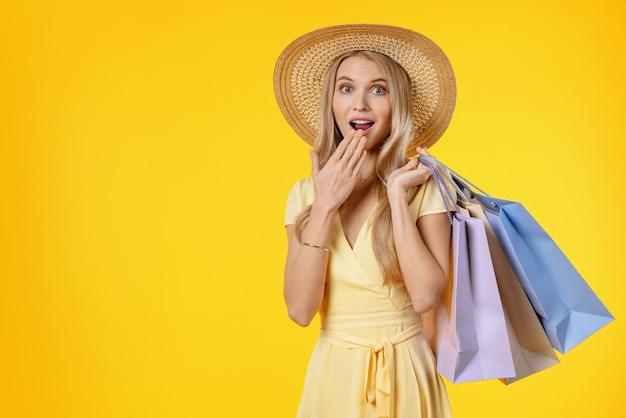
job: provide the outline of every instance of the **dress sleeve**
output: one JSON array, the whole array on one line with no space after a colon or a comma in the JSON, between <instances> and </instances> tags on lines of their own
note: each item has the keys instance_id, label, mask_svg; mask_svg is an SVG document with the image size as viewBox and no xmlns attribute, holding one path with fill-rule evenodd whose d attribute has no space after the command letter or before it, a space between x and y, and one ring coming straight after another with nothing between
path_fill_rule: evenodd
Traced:
<instances>
[{"instance_id":1,"label":"dress sleeve","mask_svg":"<svg viewBox=\"0 0 626 418\"><path fill-rule=\"evenodd\" d=\"M290 191L287 200L285 214L284 225L293 224L300 213L307 205L311 204L312 196L312 185L309 179L301 179L296 182Z\"/></svg>"},{"instance_id":2,"label":"dress sleeve","mask_svg":"<svg viewBox=\"0 0 626 418\"><path fill-rule=\"evenodd\" d=\"M442 196L433 177L431 177L426 183L421 186L416 193L414 198L410 201L409 206L411 212L416 220L420 217L431 214L444 213L446 212L446 208L443 203ZM443 190L447 205L451 211L454 211L454 204ZM448 189L452 191L452 195L454 196L456 192L452 190L450 185L447 185Z\"/></svg>"}]
</instances>

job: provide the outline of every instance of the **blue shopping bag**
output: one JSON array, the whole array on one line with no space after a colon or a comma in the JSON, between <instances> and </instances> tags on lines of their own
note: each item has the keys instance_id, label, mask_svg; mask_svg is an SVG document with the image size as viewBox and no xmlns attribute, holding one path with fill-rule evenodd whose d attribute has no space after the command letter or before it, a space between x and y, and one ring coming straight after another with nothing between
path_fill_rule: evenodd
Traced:
<instances>
[{"instance_id":1,"label":"blue shopping bag","mask_svg":"<svg viewBox=\"0 0 626 418\"><path fill-rule=\"evenodd\" d=\"M521 203L489 196L463 177L436 159L429 157L419 157L426 158L440 170L459 187L458 193L464 196L470 201L481 205L494 232L506 254L523 288L532 304L553 347L562 353L567 352L613 320L614 318L555 242Z\"/></svg>"}]
</instances>

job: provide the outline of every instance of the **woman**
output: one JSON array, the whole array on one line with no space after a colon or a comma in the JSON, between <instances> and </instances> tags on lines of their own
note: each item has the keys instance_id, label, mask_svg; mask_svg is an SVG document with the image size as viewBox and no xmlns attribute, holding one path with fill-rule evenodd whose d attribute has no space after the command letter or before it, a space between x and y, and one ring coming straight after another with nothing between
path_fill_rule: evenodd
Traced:
<instances>
[{"instance_id":1,"label":"woman","mask_svg":"<svg viewBox=\"0 0 626 418\"><path fill-rule=\"evenodd\" d=\"M343 418L384 417L449 417L450 411L444 385L436 370L433 356L422 331L421 314L434 307L449 278L450 225L436 185L430 179L431 171L406 155L428 154L424 147L434 144L448 125L454 105L454 76L445 55L428 39L407 29L378 25L346 25L317 30L297 39L280 55L275 72L275 92L282 111L295 130L311 144L312 178L298 181L289 194L285 223L289 242L284 281L284 295L290 318L306 327L319 310L322 330L310 362L297 417Z\"/></svg>"}]
</instances>

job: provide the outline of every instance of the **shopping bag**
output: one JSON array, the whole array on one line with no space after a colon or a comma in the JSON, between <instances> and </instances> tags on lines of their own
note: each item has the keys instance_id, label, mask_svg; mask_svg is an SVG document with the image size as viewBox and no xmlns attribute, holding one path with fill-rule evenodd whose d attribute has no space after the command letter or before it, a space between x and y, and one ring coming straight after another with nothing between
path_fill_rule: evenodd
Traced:
<instances>
[{"instance_id":1,"label":"shopping bag","mask_svg":"<svg viewBox=\"0 0 626 418\"><path fill-rule=\"evenodd\" d=\"M431 342L436 358L438 371L453 383L515 377L515 370L507 326L489 250L487 238L483 222L479 219L470 218L465 210L458 208L455 214L448 211L452 225L451 278L438 306L431 312L434 329Z\"/></svg>"},{"instance_id":2,"label":"shopping bag","mask_svg":"<svg viewBox=\"0 0 626 418\"><path fill-rule=\"evenodd\" d=\"M463 177L432 157L421 157L439 169L460 188L461 195L465 196L471 201L481 205L492 228L534 309L539 316L543 327L553 347L562 353L567 352L613 320L614 318L557 245L521 203L489 196Z\"/></svg>"},{"instance_id":3,"label":"shopping bag","mask_svg":"<svg viewBox=\"0 0 626 418\"><path fill-rule=\"evenodd\" d=\"M468 210L471 217L482 220L485 228L499 292L503 306L512 353L516 377L501 379L506 384L517 381L559 363L558 359L545 332L508 259L493 231L481 206L460 201L458 204Z\"/></svg>"}]
</instances>

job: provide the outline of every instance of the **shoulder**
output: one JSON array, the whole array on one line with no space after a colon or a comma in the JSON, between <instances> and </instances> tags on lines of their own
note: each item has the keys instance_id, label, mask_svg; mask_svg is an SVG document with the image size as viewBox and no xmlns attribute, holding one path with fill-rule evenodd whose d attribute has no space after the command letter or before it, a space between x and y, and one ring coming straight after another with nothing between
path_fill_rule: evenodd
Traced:
<instances>
[{"instance_id":1,"label":"shoulder","mask_svg":"<svg viewBox=\"0 0 626 418\"><path fill-rule=\"evenodd\" d=\"M454 210L454 204L447 196L447 192L444 190L440 190L432 176L428 181L415 190L412 197L409 202L409 206L414 217L416 219L425 215L446 212L446 203L449 210Z\"/></svg>"},{"instance_id":2,"label":"shoulder","mask_svg":"<svg viewBox=\"0 0 626 418\"><path fill-rule=\"evenodd\" d=\"M300 199L305 199L310 196L310 197L314 197L314 190L313 183L311 178L304 178L296 181L292 187L289 194L290 199L296 197Z\"/></svg>"},{"instance_id":3,"label":"shoulder","mask_svg":"<svg viewBox=\"0 0 626 418\"><path fill-rule=\"evenodd\" d=\"M314 190L313 183L311 178L299 179L292 187L288 196L285 217L285 225L293 223L298 214L306 207L312 204L314 197Z\"/></svg>"}]
</instances>

